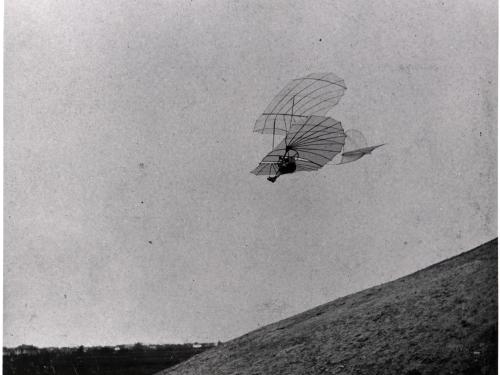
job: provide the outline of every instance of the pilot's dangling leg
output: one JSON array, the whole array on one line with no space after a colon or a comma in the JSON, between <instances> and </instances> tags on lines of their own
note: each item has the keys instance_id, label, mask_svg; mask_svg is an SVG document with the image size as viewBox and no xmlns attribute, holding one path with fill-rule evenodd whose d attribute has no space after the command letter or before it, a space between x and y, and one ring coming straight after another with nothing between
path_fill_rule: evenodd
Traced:
<instances>
[{"instance_id":1,"label":"pilot's dangling leg","mask_svg":"<svg viewBox=\"0 0 500 375\"><path fill-rule=\"evenodd\" d=\"M277 178L281 175L281 171L279 169L275 176L271 177L270 175L267 179L267 180L273 183L275 182Z\"/></svg>"}]
</instances>

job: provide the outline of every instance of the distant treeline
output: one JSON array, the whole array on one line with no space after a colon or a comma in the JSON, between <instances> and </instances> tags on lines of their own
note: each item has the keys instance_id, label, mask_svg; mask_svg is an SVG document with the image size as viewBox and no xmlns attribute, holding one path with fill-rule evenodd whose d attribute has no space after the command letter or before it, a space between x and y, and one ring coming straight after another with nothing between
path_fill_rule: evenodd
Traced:
<instances>
[{"instance_id":1,"label":"distant treeline","mask_svg":"<svg viewBox=\"0 0 500 375\"><path fill-rule=\"evenodd\" d=\"M161 370L175 365L216 345L212 343L149 345L138 343L133 345L129 345L86 347L40 348L28 345L22 345L15 348L3 348L3 375L9 375L137 375L150 375Z\"/></svg>"}]
</instances>

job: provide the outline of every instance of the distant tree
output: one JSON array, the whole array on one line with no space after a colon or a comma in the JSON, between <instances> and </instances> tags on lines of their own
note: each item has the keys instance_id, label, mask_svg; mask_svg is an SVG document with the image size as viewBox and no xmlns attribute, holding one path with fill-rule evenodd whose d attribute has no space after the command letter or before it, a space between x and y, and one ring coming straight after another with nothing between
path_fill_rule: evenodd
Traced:
<instances>
[{"instance_id":1,"label":"distant tree","mask_svg":"<svg viewBox=\"0 0 500 375\"><path fill-rule=\"evenodd\" d=\"M138 342L134 344L132 348L135 351L144 351L146 349L145 345L141 344L143 343Z\"/></svg>"}]
</instances>

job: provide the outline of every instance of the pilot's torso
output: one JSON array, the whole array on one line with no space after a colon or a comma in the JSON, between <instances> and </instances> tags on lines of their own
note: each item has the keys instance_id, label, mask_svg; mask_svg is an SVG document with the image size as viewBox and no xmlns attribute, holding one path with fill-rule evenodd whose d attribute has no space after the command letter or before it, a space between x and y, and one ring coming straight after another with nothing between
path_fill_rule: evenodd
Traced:
<instances>
[{"instance_id":1,"label":"pilot's torso","mask_svg":"<svg viewBox=\"0 0 500 375\"><path fill-rule=\"evenodd\" d=\"M282 163L279 168L279 169L282 174L287 173L291 173L295 171L296 169L296 165L295 158L293 157L285 157L282 162Z\"/></svg>"}]
</instances>

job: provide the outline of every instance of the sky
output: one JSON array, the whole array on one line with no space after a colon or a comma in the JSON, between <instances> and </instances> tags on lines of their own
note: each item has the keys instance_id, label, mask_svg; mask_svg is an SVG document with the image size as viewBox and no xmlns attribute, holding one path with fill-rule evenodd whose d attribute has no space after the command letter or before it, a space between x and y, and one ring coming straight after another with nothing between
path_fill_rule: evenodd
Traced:
<instances>
[{"instance_id":1,"label":"sky","mask_svg":"<svg viewBox=\"0 0 500 375\"><path fill-rule=\"evenodd\" d=\"M415 1L149 1L9 0L5 2L4 78L4 346L26 345L53 346L224 341L334 299L394 279L470 249L497 236L497 5L494 0ZM344 79L348 91L329 115L342 122L343 128L361 130L370 144L387 144L355 163L326 166L318 171L283 176L274 184L249 173L273 145L270 136L252 132L255 120L287 81L315 72L332 72Z\"/></svg>"}]
</instances>

